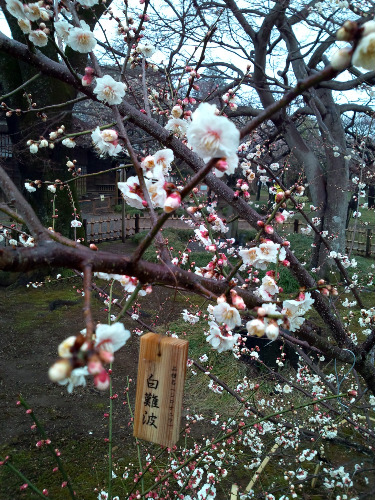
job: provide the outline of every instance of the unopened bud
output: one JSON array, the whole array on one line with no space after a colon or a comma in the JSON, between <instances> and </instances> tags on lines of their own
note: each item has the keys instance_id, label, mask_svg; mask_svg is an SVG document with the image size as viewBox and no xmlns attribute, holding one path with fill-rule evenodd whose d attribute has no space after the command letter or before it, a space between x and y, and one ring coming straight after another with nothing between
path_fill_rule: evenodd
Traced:
<instances>
[{"instance_id":1,"label":"unopened bud","mask_svg":"<svg viewBox=\"0 0 375 500\"><path fill-rule=\"evenodd\" d=\"M341 71L345 69L350 66L352 57L352 50L349 46L348 48L344 48L337 51L334 54L331 58L330 63L334 70Z\"/></svg>"}]
</instances>

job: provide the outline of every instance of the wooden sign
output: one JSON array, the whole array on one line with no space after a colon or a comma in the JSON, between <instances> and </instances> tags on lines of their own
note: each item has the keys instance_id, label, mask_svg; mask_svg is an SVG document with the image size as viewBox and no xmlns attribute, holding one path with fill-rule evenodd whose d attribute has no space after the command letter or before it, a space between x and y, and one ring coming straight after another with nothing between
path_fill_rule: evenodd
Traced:
<instances>
[{"instance_id":1,"label":"wooden sign","mask_svg":"<svg viewBox=\"0 0 375 500\"><path fill-rule=\"evenodd\" d=\"M169 448L176 444L179 438L183 391L185 379L188 350L188 341L151 333L141 336L140 345L134 425L134 436Z\"/></svg>"}]
</instances>

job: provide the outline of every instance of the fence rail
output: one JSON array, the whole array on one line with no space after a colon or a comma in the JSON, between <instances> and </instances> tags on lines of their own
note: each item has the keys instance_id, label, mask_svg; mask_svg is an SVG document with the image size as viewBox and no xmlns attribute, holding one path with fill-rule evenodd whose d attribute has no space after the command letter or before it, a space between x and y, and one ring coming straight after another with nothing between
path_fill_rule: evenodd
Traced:
<instances>
[{"instance_id":1,"label":"fence rail","mask_svg":"<svg viewBox=\"0 0 375 500\"><path fill-rule=\"evenodd\" d=\"M364 229L358 228L355 230L349 227L346 231L346 250L348 253L352 247L352 253L368 257L375 255L375 230L372 228L368 228ZM301 226L305 227L306 226L297 219L294 220L294 221L283 224L284 229L288 227L293 228L293 233L299 233Z\"/></svg>"},{"instance_id":2,"label":"fence rail","mask_svg":"<svg viewBox=\"0 0 375 500\"><path fill-rule=\"evenodd\" d=\"M124 238L127 238L142 231L151 229L151 220L149 216L136 214L132 216L127 215L123 225L121 216L115 217L100 218L97 220L91 220L83 219L83 224L86 235L86 239L88 243L98 243L106 241L112 241L122 239L124 234ZM166 227L174 227L185 228L186 226L179 218L178 216L171 216Z\"/></svg>"},{"instance_id":3,"label":"fence rail","mask_svg":"<svg viewBox=\"0 0 375 500\"><path fill-rule=\"evenodd\" d=\"M96 243L106 241L112 241L122 239L122 218L120 216L109 218L100 218L97 220L83 220L86 233L86 238L89 243ZM346 250L349 251L353 246L353 253L359 255L369 257L375 255L375 231L371 228L365 229L346 229ZM127 215L124 224L124 239L141 231L151 229L151 221L149 216L137 214L133 216ZM296 219L292 222L283 223L283 229L290 232L299 233L302 225L300 221ZM178 216L171 216L166 227L186 228L185 224L179 220Z\"/></svg>"}]
</instances>

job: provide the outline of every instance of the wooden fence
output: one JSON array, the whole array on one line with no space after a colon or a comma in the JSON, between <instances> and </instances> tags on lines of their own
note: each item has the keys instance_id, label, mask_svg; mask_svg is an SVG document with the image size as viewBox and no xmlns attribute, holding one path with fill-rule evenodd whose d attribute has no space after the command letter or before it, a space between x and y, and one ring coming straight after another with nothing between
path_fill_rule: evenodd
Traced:
<instances>
[{"instance_id":1,"label":"wooden fence","mask_svg":"<svg viewBox=\"0 0 375 500\"><path fill-rule=\"evenodd\" d=\"M97 220L91 220L83 219L83 224L86 236L86 241L89 243L99 243L105 241L112 241L127 238L142 231L151 229L151 218L147 215L134 214L133 216L127 215L123 222L121 216L115 217L108 217L100 218ZM186 228L186 225L182 222L178 216L171 216L167 222L166 227L173 227Z\"/></svg>"},{"instance_id":2,"label":"wooden fence","mask_svg":"<svg viewBox=\"0 0 375 500\"><path fill-rule=\"evenodd\" d=\"M352 247L352 253L368 257L375 255L375 230L372 228L365 228L367 229L357 228L355 231L351 228L346 229L346 250L348 253ZM307 226L297 219L293 221L288 223L283 224L283 229L288 227L293 228L294 233L300 233L300 226L304 227Z\"/></svg>"},{"instance_id":3,"label":"wooden fence","mask_svg":"<svg viewBox=\"0 0 375 500\"><path fill-rule=\"evenodd\" d=\"M137 214L133 216L127 215L125 220L123 229L121 216L111 218L107 217L96 220L83 220L88 243L96 243L106 241L112 241L122 239L124 231L124 239L141 231L151 229L151 222L149 216ZM358 229L354 232L352 228L346 230L347 251L349 251L353 244L353 253L359 255L369 257L375 255L375 233L374 229L369 228L365 229ZM300 232L300 227L304 225L297 219L291 222L283 224L284 231L298 233ZM165 227L186 228L187 226L179 220L178 216L171 216Z\"/></svg>"}]
</instances>

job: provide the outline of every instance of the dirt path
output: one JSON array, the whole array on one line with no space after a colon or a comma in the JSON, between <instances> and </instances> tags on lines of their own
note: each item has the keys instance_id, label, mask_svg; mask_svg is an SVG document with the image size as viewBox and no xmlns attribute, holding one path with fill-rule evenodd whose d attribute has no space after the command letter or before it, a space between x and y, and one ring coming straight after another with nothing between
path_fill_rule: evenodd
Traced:
<instances>
[{"instance_id":1,"label":"dirt path","mask_svg":"<svg viewBox=\"0 0 375 500\"><path fill-rule=\"evenodd\" d=\"M102 418L108 403L108 395L95 389L90 380L86 388L81 387L69 395L65 387L51 383L48 378L48 368L57 359L57 345L68 336L78 334L84 327L82 312L83 297L76 291L81 289L79 278L35 288L31 287L0 287L0 396L2 411L0 415L0 444L6 443L29 432L30 421L16 404L20 392L46 423L50 432L55 433L68 430L78 435L101 429L103 436L107 431ZM114 390L120 394L124 392L127 377L135 379L138 360L139 336L133 335L124 348L117 353L114 368ZM147 297L142 308L142 319L147 323L160 311L160 321L168 321L168 309L173 315L173 307L164 308L170 292L161 289ZM102 302L94 298L93 309L94 321L107 322L107 314ZM116 253L126 254L135 247L128 243L122 244L114 243L105 245L104 249ZM127 317L124 321L125 326L131 330L140 326ZM114 405L121 420L124 409L119 405Z\"/></svg>"}]
</instances>

